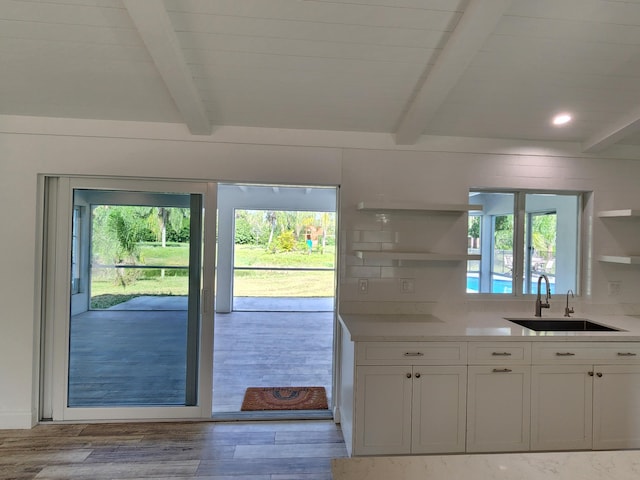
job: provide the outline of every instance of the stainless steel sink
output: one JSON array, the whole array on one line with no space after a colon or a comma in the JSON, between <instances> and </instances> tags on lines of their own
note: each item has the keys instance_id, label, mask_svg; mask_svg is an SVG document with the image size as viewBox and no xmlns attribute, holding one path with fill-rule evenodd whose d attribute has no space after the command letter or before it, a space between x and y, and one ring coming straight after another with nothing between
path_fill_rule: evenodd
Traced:
<instances>
[{"instance_id":1,"label":"stainless steel sink","mask_svg":"<svg viewBox=\"0 0 640 480\"><path fill-rule=\"evenodd\" d=\"M568 318L564 317L558 318L505 318L506 320L535 331L621 331L620 329L600 324L584 318Z\"/></svg>"}]
</instances>

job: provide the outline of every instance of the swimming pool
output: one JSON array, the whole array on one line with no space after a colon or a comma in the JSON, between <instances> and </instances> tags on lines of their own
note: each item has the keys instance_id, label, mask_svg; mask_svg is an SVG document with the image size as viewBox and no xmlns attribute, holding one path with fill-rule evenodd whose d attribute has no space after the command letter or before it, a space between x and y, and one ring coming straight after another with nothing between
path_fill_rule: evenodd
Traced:
<instances>
[{"instance_id":1,"label":"swimming pool","mask_svg":"<svg viewBox=\"0 0 640 480\"><path fill-rule=\"evenodd\" d=\"M512 293L512 280L509 278L494 277L492 281L492 289L491 293L505 294L506 293ZM471 276L467 275L467 285L466 289L467 293L478 293L479 289L479 278L476 276ZM532 287L532 293L537 295L537 279L534 280ZM550 279L550 289L552 294L555 293L555 285L552 278Z\"/></svg>"}]
</instances>

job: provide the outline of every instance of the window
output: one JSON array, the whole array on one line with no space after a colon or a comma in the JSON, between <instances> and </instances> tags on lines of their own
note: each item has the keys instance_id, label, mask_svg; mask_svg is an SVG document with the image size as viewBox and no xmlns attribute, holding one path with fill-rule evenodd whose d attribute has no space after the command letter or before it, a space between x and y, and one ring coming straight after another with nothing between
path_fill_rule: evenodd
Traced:
<instances>
[{"instance_id":1,"label":"window","mask_svg":"<svg viewBox=\"0 0 640 480\"><path fill-rule=\"evenodd\" d=\"M563 293L569 290L577 291L579 238L579 223L581 204L581 193L560 193L521 191L494 191L474 190L469 193L470 204L479 204L483 206L482 212L470 214L468 226L468 254L480 255L480 260L469 260L467 270L467 293L522 294L537 294L538 284L544 275L548 279L552 293Z\"/></svg>"}]
</instances>

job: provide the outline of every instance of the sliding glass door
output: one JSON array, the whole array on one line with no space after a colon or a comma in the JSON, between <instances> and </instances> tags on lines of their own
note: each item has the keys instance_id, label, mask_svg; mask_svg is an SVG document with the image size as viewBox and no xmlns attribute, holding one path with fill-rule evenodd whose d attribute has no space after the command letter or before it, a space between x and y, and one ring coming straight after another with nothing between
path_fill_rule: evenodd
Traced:
<instances>
[{"instance_id":1,"label":"sliding glass door","mask_svg":"<svg viewBox=\"0 0 640 480\"><path fill-rule=\"evenodd\" d=\"M47 278L54 306L45 324L45 358L52 361L52 378L44 384L43 416L55 419L166 418L209 417L211 401L211 338L213 307L206 304L213 280L213 254L202 247L216 243L203 241L215 233L215 185L174 182L151 182L57 178L49 180L49 219L47 232L55 262L48 261Z\"/></svg>"}]
</instances>

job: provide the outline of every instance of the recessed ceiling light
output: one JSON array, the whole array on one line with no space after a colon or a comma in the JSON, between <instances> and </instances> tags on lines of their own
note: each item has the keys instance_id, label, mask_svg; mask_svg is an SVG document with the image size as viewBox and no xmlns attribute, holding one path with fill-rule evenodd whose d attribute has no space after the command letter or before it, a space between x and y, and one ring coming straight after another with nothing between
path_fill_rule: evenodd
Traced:
<instances>
[{"instance_id":1,"label":"recessed ceiling light","mask_svg":"<svg viewBox=\"0 0 640 480\"><path fill-rule=\"evenodd\" d=\"M553 117L552 124L556 126L560 126L564 125L568 123L572 120L572 118L571 114L567 113L561 113Z\"/></svg>"}]
</instances>

